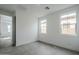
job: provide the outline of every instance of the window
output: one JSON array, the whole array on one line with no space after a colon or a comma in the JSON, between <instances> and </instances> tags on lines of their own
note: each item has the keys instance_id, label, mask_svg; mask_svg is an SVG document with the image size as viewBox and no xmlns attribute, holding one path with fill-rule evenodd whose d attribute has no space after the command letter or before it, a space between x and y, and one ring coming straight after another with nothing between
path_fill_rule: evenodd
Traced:
<instances>
[{"instance_id":1,"label":"window","mask_svg":"<svg viewBox=\"0 0 79 59\"><path fill-rule=\"evenodd\" d=\"M42 20L41 23L41 33L47 33L47 20Z\"/></svg>"},{"instance_id":2,"label":"window","mask_svg":"<svg viewBox=\"0 0 79 59\"><path fill-rule=\"evenodd\" d=\"M72 12L74 13L66 14L61 16L61 28L62 34L65 34L76 35L76 12Z\"/></svg>"},{"instance_id":3,"label":"window","mask_svg":"<svg viewBox=\"0 0 79 59\"><path fill-rule=\"evenodd\" d=\"M11 32L11 27L12 26L8 25L8 32Z\"/></svg>"}]
</instances>

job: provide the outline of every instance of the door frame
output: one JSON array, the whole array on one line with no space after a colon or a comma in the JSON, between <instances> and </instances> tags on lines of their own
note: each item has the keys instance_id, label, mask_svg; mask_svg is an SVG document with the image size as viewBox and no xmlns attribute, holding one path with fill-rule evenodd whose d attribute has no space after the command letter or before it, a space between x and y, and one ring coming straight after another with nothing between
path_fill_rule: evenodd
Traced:
<instances>
[{"instance_id":1,"label":"door frame","mask_svg":"<svg viewBox=\"0 0 79 59\"><path fill-rule=\"evenodd\" d=\"M12 19L12 46L16 46L16 16L13 16Z\"/></svg>"}]
</instances>

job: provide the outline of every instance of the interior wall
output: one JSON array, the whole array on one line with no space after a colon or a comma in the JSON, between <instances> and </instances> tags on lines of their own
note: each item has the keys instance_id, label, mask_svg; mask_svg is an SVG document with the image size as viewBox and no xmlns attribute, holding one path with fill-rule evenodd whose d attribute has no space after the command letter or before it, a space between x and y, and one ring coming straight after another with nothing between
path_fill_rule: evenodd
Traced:
<instances>
[{"instance_id":1,"label":"interior wall","mask_svg":"<svg viewBox=\"0 0 79 59\"><path fill-rule=\"evenodd\" d=\"M16 36L16 47L17 46L24 44L25 44L36 41L37 39L37 16L36 18L34 14L36 13L29 11L28 11L25 9L23 9L19 7L17 7L15 11L16 12L5 12L8 10L4 11L4 9L2 9L0 10L0 14L11 16L9 15L14 16L16 16L16 31L16 35L15 34L15 33L12 35L15 35ZM12 31L14 31L13 29ZM14 37L14 36L13 36L13 37Z\"/></svg>"},{"instance_id":2,"label":"interior wall","mask_svg":"<svg viewBox=\"0 0 79 59\"><path fill-rule=\"evenodd\" d=\"M39 18L39 23L40 21L40 20L47 19L47 34L41 34L39 30L39 32L38 36L39 34L39 40L53 45L54 44L55 45L69 49L77 51L79 51L79 5L75 5L75 6L61 10L56 12L52 13L49 15ZM76 11L77 15L77 26L76 30L77 32L76 31L77 35L78 36L66 35L61 34L60 20L61 13L62 14L67 12L71 12L72 11ZM39 24L39 28L40 30L40 26Z\"/></svg>"},{"instance_id":3,"label":"interior wall","mask_svg":"<svg viewBox=\"0 0 79 59\"><path fill-rule=\"evenodd\" d=\"M23 45L21 44L26 44L37 40L37 17L34 16L33 12L25 10L21 9L23 10L19 9L17 9L16 14L16 46Z\"/></svg>"}]
</instances>

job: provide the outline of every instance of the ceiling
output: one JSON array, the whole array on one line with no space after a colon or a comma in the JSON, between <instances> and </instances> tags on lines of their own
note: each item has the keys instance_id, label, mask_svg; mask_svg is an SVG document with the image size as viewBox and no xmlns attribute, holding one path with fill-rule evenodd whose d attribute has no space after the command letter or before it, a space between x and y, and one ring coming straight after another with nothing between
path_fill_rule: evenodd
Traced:
<instances>
[{"instance_id":1,"label":"ceiling","mask_svg":"<svg viewBox=\"0 0 79 59\"><path fill-rule=\"evenodd\" d=\"M46 15L50 13L52 13L59 10L72 6L74 5L72 4L0 4L0 9L6 10L12 12L16 11L17 7L18 8L22 10L30 11L37 14L39 18L40 17ZM45 9L45 7L49 7L51 9L47 10Z\"/></svg>"}]
</instances>

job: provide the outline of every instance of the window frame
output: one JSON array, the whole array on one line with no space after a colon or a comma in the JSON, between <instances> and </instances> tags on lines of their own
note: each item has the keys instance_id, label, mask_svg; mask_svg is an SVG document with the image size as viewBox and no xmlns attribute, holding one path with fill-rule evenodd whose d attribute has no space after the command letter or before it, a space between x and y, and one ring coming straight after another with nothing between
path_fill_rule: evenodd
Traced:
<instances>
[{"instance_id":1,"label":"window frame","mask_svg":"<svg viewBox=\"0 0 79 59\"><path fill-rule=\"evenodd\" d=\"M61 32L60 30L61 34L65 35L69 35L76 36L77 33L77 12L75 11L71 11L73 12L68 12L61 15L60 16L60 24ZM62 25L61 23L63 19L61 17L65 15L73 14L74 12L76 15L75 16L75 20L76 22L74 23L68 23L68 19L64 19L67 21L67 24L63 23ZM62 29L63 24L64 25L68 25L66 26L70 25L74 25L73 24L75 25L75 30L74 34L68 33L63 33L64 29ZM67 29L68 29L68 28L67 27Z\"/></svg>"},{"instance_id":2,"label":"window frame","mask_svg":"<svg viewBox=\"0 0 79 59\"><path fill-rule=\"evenodd\" d=\"M42 34L46 34L47 32L47 19L45 19L43 20L40 21L40 33ZM46 22L41 22L43 21L46 20L44 21Z\"/></svg>"}]
</instances>

